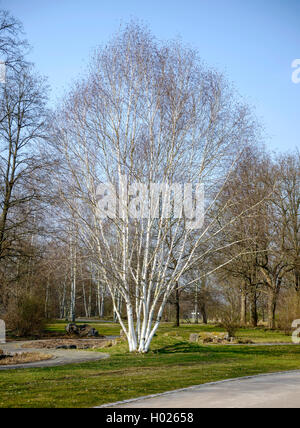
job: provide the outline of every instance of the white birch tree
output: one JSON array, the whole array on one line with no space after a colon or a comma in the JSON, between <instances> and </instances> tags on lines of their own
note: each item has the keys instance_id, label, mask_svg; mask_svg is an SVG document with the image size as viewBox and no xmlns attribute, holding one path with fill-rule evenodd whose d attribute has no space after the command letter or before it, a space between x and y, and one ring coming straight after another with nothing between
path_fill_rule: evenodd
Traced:
<instances>
[{"instance_id":1,"label":"white birch tree","mask_svg":"<svg viewBox=\"0 0 300 428\"><path fill-rule=\"evenodd\" d=\"M62 200L74 219L81 241L85 243L101 274L101 282L110 292L115 313L127 337L130 351L147 352L161 321L166 303L178 283L188 285L185 275L190 269L214 252L222 249L215 237L229 224L235 222L234 217L221 226L219 220L230 204L230 200L215 210L215 202L222 191L244 146L255 139L255 125L250 112L235 96L222 75L203 66L196 53L178 42L160 43L145 29L132 23L114 37L106 47L97 49L86 78L76 84L64 104L53 118L52 146L57 157L63 161L63 167L53 179L59 187ZM201 217L201 207L197 210L189 185L203 182L206 192L206 220L201 229L193 226L196 217ZM99 216L99 185L109 184L112 195L116 195L116 207L111 204L106 212ZM185 183L186 204L183 208L177 202ZM126 323L122 315L119 303L120 297L126 310ZM161 189L170 189L154 199L153 190L159 195ZM103 192L100 203L103 208L107 195ZM142 191L134 187L137 182L143 184ZM198 196L202 193L199 186Z\"/></svg>"}]
</instances>

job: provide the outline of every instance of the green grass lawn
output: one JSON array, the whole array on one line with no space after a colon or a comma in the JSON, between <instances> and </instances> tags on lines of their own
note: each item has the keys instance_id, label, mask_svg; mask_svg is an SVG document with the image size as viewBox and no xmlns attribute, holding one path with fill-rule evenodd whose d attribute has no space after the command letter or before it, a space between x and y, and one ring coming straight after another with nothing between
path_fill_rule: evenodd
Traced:
<instances>
[{"instance_id":1,"label":"green grass lawn","mask_svg":"<svg viewBox=\"0 0 300 428\"><path fill-rule=\"evenodd\" d=\"M0 372L0 407L90 407L107 403L214 381L250 375L300 369L300 346L225 346L221 345L205 346L190 343L186 340L192 331L217 331L216 327L186 326L176 329L164 324L155 338L150 352L145 355L133 355L128 353L126 344L121 344L112 348L98 349L111 354L111 359L96 362L53 368L16 370ZM270 333L263 330L242 330L238 334L257 338L268 341L272 338L280 342L284 339L277 332ZM120 330L118 325L96 324L102 334L116 334ZM64 324L59 323L48 327L55 330ZM164 333L171 331L179 336L165 336Z\"/></svg>"},{"instance_id":2,"label":"green grass lawn","mask_svg":"<svg viewBox=\"0 0 300 428\"><path fill-rule=\"evenodd\" d=\"M282 332L278 331L271 331L261 327L255 329L251 328L243 328L238 331L237 337L243 339L249 339L256 343L292 343L291 336L286 335ZM185 339L188 339L191 333L204 332L226 332L223 328L213 325L205 325L201 324L197 325L189 324L182 324L180 328L174 327L172 323L162 323L159 329L159 334L169 333L173 334L177 334ZM98 330L100 334L113 336L114 335L120 335L120 324L94 322L90 322L89 325ZM65 332L65 328L67 324L65 321L57 321L47 326L47 332L63 333Z\"/></svg>"}]
</instances>

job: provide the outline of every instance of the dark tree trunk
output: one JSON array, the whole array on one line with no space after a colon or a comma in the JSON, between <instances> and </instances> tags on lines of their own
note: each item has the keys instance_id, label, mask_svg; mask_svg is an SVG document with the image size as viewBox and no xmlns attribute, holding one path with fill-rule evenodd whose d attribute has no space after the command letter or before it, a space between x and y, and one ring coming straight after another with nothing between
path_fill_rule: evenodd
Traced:
<instances>
[{"instance_id":1,"label":"dark tree trunk","mask_svg":"<svg viewBox=\"0 0 300 428\"><path fill-rule=\"evenodd\" d=\"M268 306L268 327L271 329L275 329L276 325L276 314L278 298L280 292L282 280L282 278L278 276L277 277L271 280L270 279L269 285Z\"/></svg>"},{"instance_id":2,"label":"dark tree trunk","mask_svg":"<svg viewBox=\"0 0 300 428\"><path fill-rule=\"evenodd\" d=\"M247 305L247 299L246 290L246 286L244 285L241 291L241 325L244 326L246 325L246 321Z\"/></svg>"},{"instance_id":3,"label":"dark tree trunk","mask_svg":"<svg viewBox=\"0 0 300 428\"><path fill-rule=\"evenodd\" d=\"M195 292L195 301L194 310L195 314L194 321L195 324L198 324L199 322L198 311L199 313L198 306L199 306L198 303L198 285L196 285Z\"/></svg>"},{"instance_id":4,"label":"dark tree trunk","mask_svg":"<svg viewBox=\"0 0 300 428\"><path fill-rule=\"evenodd\" d=\"M268 327L271 329L275 329L276 325L275 319L277 304L277 293L276 293L272 290L271 289L269 293L268 306Z\"/></svg>"},{"instance_id":5,"label":"dark tree trunk","mask_svg":"<svg viewBox=\"0 0 300 428\"><path fill-rule=\"evenodd\" d=\"M203 322L203 324L207 325L208 324L208 320L207 316L206 305L204 301L201 305L201 308L200 308L202 316Z\"/></svg>"},{"instance_id":6,"label":"dark tree trunk","mask_svg":"<svg viewBox=\"0 0 300 428\"><path fill-rule=\"evenodd\" d=\"M257 298L256 287L252 286L251 294L250 299L251 297L251 308L250 312L251 320L251 326L253 327L257 327L258 323L257 304Z\"/></svg>"},{"instance_id":7,"label":"dark tree trunk","mask_svg":"<svg viewBox=\"0 0 300 428\"><path fill-rule=\"evenodd\" d=\"M175 300L176 314L176 318L175 325L176 327L180 327L180 298L179 285L177 284L175 291Z\"/></svg>"},{"instance_id":8,"label":"dark tree trunk","mask_svg":"<svg viewBox=\"0 0 300 428\"><path fill-rule=\"evenodd\" d=\"M300 291L300 272L297 270L296 269L294 273L295 289L298 294Z\"/></svg>"}]
</instances>

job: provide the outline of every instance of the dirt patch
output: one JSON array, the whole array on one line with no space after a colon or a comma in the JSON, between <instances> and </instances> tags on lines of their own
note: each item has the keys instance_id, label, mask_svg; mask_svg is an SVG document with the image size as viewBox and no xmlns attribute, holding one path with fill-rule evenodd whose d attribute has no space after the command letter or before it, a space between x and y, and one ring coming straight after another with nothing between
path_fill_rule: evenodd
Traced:
<instances>
[{"instance_id":1,"label":"dirt patch","mask_svg":"<svg viewBox=\"0 0 300 428\"><path fill-rule=\"evenodd\" d=\"M25 353L18 353L10 355L7 355L3 353L0 353L0 365L8 366L11 365L23 364L42 361L48 360L53 358L53 356L49 354L35 353L23 352Z\"/></svg>"},{"instance_id":2,"label":"dirt patch","mask_svg":"<svg viewBox=\"0 0 300 428\"><path fill-rule=\"evenodd\" d=\"M22 345L22 348L29 349L82 349L88 349L99 348L108 346L112 346L114 341L105 339L85 339L87 340L81 339L54 339L50 340L43 340L31 342Z\"/></svg>"}]
</instances>

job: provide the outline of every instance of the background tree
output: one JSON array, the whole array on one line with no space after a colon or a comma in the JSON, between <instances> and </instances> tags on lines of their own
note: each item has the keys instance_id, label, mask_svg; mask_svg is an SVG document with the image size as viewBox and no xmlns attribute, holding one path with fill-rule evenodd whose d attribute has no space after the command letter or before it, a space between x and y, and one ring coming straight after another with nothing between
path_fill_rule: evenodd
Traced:
<instances>
[{"instance_id":1,"label":"background tree","mask_svg":"<svg viewBox=\"0 0 300 428\"><path fill-rule=\"evenodd\" d=\"M24 33L22 24L7 11L5 10L0 10L0 61L6 65L6 67L14 69L15 71L19 71L23 69L24 65L26 65L25 58L24 58L30 48L27 42L23 37Z\"/></svg>"},{"instance_id":2,"label":"background tree","mask_svg":"<svg viewBox=\"0 0 300 428\"><path fill-rule=\"evenodd\" d=\"M37 234L42 234L42 229L44 207L41 195L45 196L43 178L43 171L46 161L39 154L38 143L45 135L46 109L46 88L44 80L34 73L33 67L26 62L24 58L28 48L27 42L23 40L22 25L6 11L0 11L0 56L2 61L6 66L6 82L1 84L0 91L0 279L0 304L4 304L10 294L16 294L13 287L20 281L20 274L25 275L23 286L27 286L32 274L34 260L39 258L40 254L35 252L34 240Z\"/></svg>"}]
</instances>

